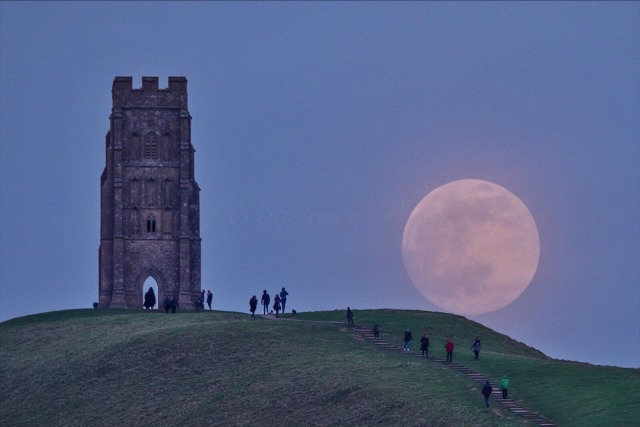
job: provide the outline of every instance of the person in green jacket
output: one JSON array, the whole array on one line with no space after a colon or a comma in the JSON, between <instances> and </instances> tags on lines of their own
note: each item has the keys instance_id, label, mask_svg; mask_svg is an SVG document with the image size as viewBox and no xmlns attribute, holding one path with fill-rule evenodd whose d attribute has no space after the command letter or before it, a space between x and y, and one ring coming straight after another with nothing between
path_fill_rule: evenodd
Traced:
<instances>
[{"instance_id":1,"label":"person in green jacket","mask_svg":"<svg viewBox=\"0 0 640 427\"><path fill-rule=\"evenodd\" d=\"M509 398L507 397L509 386L509 380L506 375L503 375L503 377L498 387L502 392L502 396L503 400Z\"/></svg>"}]
</instances>

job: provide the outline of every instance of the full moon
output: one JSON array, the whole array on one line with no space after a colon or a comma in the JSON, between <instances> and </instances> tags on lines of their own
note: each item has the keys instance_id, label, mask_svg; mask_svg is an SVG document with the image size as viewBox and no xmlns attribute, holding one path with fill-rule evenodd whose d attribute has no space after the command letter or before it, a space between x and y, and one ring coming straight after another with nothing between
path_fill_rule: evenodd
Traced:
<instances>
[{"instance_id":1,"label":"full moon","mask_svg":"<svg viewBox=\"0 0 640 427\"><path fill-rule=\"evenodd\" d=\"M471 179L465 179L451 182L435 189L425 196L413 210L404 229L402 246L403 258L407 273L420 293L436 306L454 313L468 315L486 314L505 307L521 295L531 282L537 269L540 252L539 234L533 217L523 202L516 196L501 186L487 181Z\"/></svg>"}]
</instances>

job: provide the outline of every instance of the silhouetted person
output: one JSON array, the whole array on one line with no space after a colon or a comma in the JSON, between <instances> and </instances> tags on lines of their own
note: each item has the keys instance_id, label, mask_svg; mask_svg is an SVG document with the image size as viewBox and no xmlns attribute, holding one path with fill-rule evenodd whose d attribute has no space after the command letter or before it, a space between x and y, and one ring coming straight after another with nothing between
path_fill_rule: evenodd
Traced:
<instances>
[{"instance_id":1,"label":"silhouetted person","mask_svg":"<svg viewBox=\"0 0 640 427\"><path fill-rule=\"evenodd\" d=\"M145 309L149 309L154 307L156 303L156 299L154 291L152 287L150 287L144 296L144 301L143 305Z\"/></svg>"},{"instance_id":2,"label":"silhouetted person","mask_svg":"<svg viewBox=\"0 0 640 427\"><path fill-rule=\"evenodd\" d=\"M171 299L167 296L166 295L163 302L164 310L165 308L165 313L168 313L171 307Z\"/></svg>"},{"instance_id":3,"label":"silhouetted person","mask_svg":"<svg viewBox=\"0 0 640 427\"><path fill-rule=\"evenodd\" d=\"M478 360L479 358L479 354L481 347L481 341L479 337L477 337L475 341L471 347L472 350L475 355L475 358L473 359Z\"/></svg>"},{"instance_id":4,"label":"silhouetted person","mask_svg":"<svg viewBox=\"0 0 640 427\"><path fill-rule=\"evenodd\" d=\"M99 305L98 302L94 302L93 304L93 308L96 309L97 309Z\"/></svg>"},{"instance_id":5,"label":"silhouetted person","mask_svg":"<svg viewBox=\"0 0 640 427\"><path fill-rule=\"evenodd\" d=\"M288 293L283 286L282 289L279 295L280 295L280 300L282 308L282 312L284 315L285 310L285 307L288 294Z\"/></svg>"},{"instance_id":6,"label":"silhouetted person","mask_svg":"<svg viewBox=\"0 0 640 427\"><path fill-rule=\"evenodd\" d=\"M374 339L379 339L379 325L376 323L373 328Z\"/></svg>"},{"instance_id":7,"label":"silhouetted person","mask_svg":"<svg viewBox=\"0 0 640 427\"><path fill-rule=\"evenodd\" d=\"M447 363L451 363L452 361L453 354L454 348L454 344L448 337L445 345L445 349L447 354L447 358L446 359Z\"/></svg>"},{"instance_id":8,"label":"silhouetted person","mask_svg":"<svg viewBox=\"0 0 640 427\"><path fill-rule=\"evenodd\" d=\"M263 314L265 315L269 313L270 296L269 295L265 289L261 298L261 302L263 306Z\"/></svg>"},{"instance_id":9,"label":"silhouetted person","mask_svg":"<svg viewBox=\"0 0 640 427\"><path fill-rule=\"evenodd\" d=\"M204 310L205 306L204 307L205 297L205 291L203 290L202 289L200 294L199 301L199 308L203 310Z\"/></svg>"},{"instance_id":10,"label":"silhouetted person","mask_svg":"<svg viewBox=\"0 0 640 427\"><path fill-rule=\"evenodd\" d=\"M482 393L485 399L485 403L486 407L489 407L489 397L490 397L493 390L488 380L487 380L484 385L482 389Z\"/></svg>"},{"instance_id":11,"label":"silhouetted person","mask_svg":"<svg viewBox=\"0 0 640 427\"><path fill-rule=\"evenodd\" d=\"M502 392L502 396L503 400L508 398L509 380L506 375L503 375L503 377L498 387Z\"/></svg>"},{"instance_id":12,"label":"silhouetted person","mask_svg":"<svg viewBox=\"0 0 640 427\"><path fill-rule=\"evenodd\" d=\"M276 293L274 300L274 302L273 309L274 309L276 313L276 317L279 317L279 312L281 308L281 301L280 296Z\"/></svg>"},{"instance_id":13,"label":"silhouetted person","mask_svg":"<svg viewBox=\"0 0 640 427\"><path fill-rule=\"evenodd\" d=\"M428 356L429 342L429 338L427 334L425 333L421 339L421 346L422 356L426 357Z\"/></svg>"},{"instance_id":14,"label":"silhouetted person","mask_svg":"<svg viewBox=\"0 0 640 427\"><path fill-rule=\"evenodd\" d=\"M410 328L406 328L404 332L404 350L405 352L409 352L412 339L412 335L410 330L408 329Z\"/></svg>"},{"instance_id":15,"label":"silhouetted person","mask_svg":"<svg viewBox=\"0 0 640 427\"><path fill-rule=\"evenodd\" d=\"M207 303L210 310L212 310L212 297L213 299L212 293L209 289L207 292Z\"/></svg>"},{"instance_id":16,"label":"silhouetted person","mask_svg":"<svg viewBox=\"0 0 640 427\"><path fill-rule=\"evenodd\" d=\"M249 302L250 303L250 307L251 317L253 320L255 317L255 312L257 308L257 305L258 301L256 296L254 295L253 295Z\"/></svg>"},{"instance_id":17,"label":"silhouetted person","mask_svg":"<svg viewBox=\"0 0 640 427\"><path fill-rule=\"evenodd\" d=\"M170 305L172 314L173 313L176 313L177 308L178 310L179 305L177 299L172 297Z\"/></svg>"},{"instance_id":18,"label":"silhouetted person","mask_svg":"<svg viewBox=\"0 0 640 427\"><path fill-rule=\"evenodd\" d=\"M348 324L349 325L354 326L354 314L352 310L351 310L349 306L347 309L346 317Z\"/></svg>"}]
</instances>

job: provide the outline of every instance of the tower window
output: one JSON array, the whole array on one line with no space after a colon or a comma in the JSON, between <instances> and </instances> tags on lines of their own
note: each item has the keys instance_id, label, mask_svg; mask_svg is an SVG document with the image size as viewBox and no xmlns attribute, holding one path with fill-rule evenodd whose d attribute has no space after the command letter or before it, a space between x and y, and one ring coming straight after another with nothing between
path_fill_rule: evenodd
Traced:
<instances>
[{"instance_id":1,"label":"tower window","mask_svg":"<svg viewBox=\"0 0 640 427\"><path fill-rule=\"evenodd\" d=\"M155 233L156 231L156 221L154 217L152 216L151 216L147 218L147 233Z\"/></svg>"},{"instance_id":2,"label":"tower window","mask_svg":"<svg viewBox=\"0 0 640 427\"><path fill-rule=\"evenodd\" d=\"M144 143L144 160L158 160L158 146L157 139L156 135L146 135Z\"/></svg>"}]
</instances>

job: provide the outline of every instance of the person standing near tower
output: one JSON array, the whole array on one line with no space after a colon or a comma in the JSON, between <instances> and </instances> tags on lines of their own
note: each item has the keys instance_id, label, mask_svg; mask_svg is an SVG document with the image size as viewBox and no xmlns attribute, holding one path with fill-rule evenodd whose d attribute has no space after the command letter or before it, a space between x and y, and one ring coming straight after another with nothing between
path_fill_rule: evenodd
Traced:
<instances>
[{"instance_id":1,"label":"person standing near tower","mask_svg":"<svg viewBox=\"0 0 640 427\"><path fill-rule=\"evenodd\" d=\"M280 299L282 311L283 315L285 312L285 307L288 294L288 293L283 286L282 289L279 295L280 295Z\"/></svg>"},{"instance_id":2,"label":"person standing near tower","mask_svg":"<svg viewBox=\"0 0 640 427\"><path fill-rule=\"evenodd\" d=\"M278 293L276 293L274 298L274 302L273 309L275 310L276 316L277 317L279 317L279 312L281 308L281 302L280 297Z\"/></svg>"},{"instance_id":3,"label":"person standing near tower","mask_svg":"<svg viewBox=\"0 0 640 427\"><path fill-rule=\"evenodd\" d=\"M251 318L254 319L255 319L255 312L257 308L257 305L258 301L256 295L253 295L249 302L250 302L250 306Z\"/></svg>"},{"instance_id":4,"label":"person standing near tower","mask_svg":"<svg viewBox=\"0 0 640 427\"><path fill-rule=\"evenodd\" d=\"M145 293L144 298L144 303L143 305L145 309L153 309L156 303L156 300L154 291L152 287L149 287L148 291Z\"/></svg>"},{"instance_id":5,"label":"person standing near tower","mask_svg":"<svg viewBox=\"0 0 640 427\"><path fill-rule=\"evenodd\" d=\"M207 292L207 303L210 310L212 310L212 293L209 289Z\"/></svg>"},{"instance_id":6,"label":"person standing near tower","mask_svg":"<svg viewBox=\"0 0 640 427\"><path fill-rule=\"evenodd\" d=\"M263 290L263 294L261 298L261 302L263 306L263 314L265 315L269 313L270 296L269 295L266 290Z\"/></svg>"}]
</instances>

